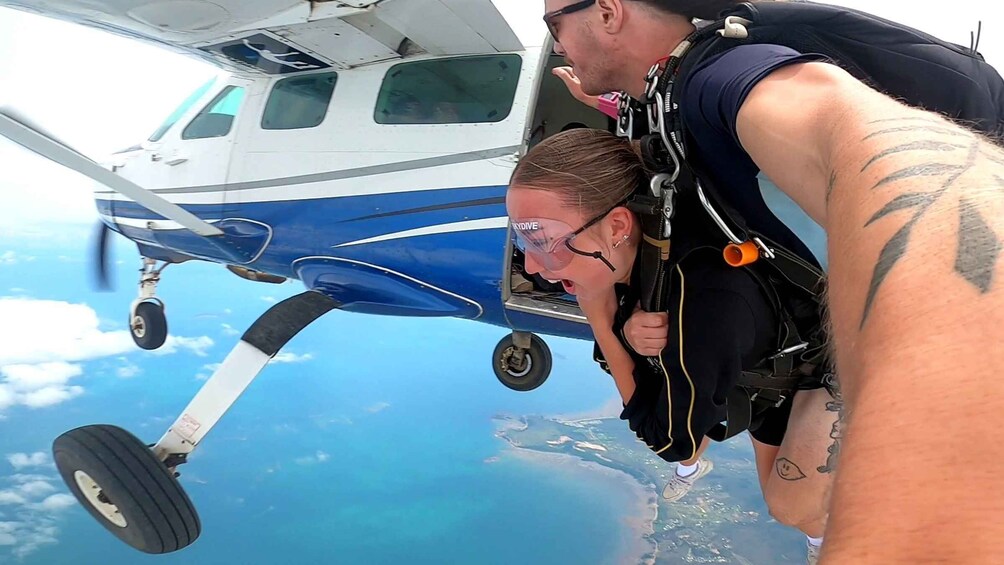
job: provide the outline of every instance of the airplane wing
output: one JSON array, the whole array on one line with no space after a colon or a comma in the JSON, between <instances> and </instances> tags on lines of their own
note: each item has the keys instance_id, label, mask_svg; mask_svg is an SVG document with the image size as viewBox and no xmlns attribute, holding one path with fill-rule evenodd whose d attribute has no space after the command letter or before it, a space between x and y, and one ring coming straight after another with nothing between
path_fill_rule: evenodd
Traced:
<instances>
[{"instance_id":1,"label":"airplane wing","mask_svg":"<svg viewBox=\"0 0 1004 565\"><path fill-rule=\"evenodd\" d=\"M58 140L12 110L0 108L0 134L23 147L57 163L80 173L120 193L152 211L175 222L201 236L221 236L224 232L180 207L112 172Z\"/></svg>"},{"instance_id":2,"label":"airplane wing","mask_svg":"<svg viewBox=\"0 0 1004 565\"><path fill-rule=\"evenodd\" d=\"M398 58L415 48L433 55L456 55L519 51L525 47L495 3L505 6L512 17L526 0L241 0L187 1L181 10L171 2L149 2L145 0L48 0L41 4L19 0L0 0L0 6L19 8L140 40L205 60L232 71L277 74L328 67L343 69Z\"/></svg>"}]
</instances>

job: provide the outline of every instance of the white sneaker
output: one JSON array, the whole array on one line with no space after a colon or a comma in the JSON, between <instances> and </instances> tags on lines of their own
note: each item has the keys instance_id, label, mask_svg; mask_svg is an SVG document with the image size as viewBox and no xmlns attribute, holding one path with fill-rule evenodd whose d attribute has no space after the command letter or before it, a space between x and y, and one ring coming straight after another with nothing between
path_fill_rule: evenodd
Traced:
<instances>
[{"instance_id":1,"label":"white sneaker","mask_svg":"<svg viewBox=\"0 0 1004 565\"><path fill-rule=\"evenodd\" d=\"M684 497L691 489L696 481L709 473L713 468L713 464L711 460L701 457L697 463L697 470L685 477L681 477L674 471L673 477L669 480L662 494L663 498L671 502L677 501Z\"/></svg>"},{"instance_id":2,"label":"white sneaker","mask_svg":"<svg viewBox=\"0 0 1004 565\"><path fill-rule=\"evenodd\" d=\"M807 549L807 559L806 561L807 565L817 565L820 557L821 546L816 546L806 541Z\"/></svg>"}]
</instances>

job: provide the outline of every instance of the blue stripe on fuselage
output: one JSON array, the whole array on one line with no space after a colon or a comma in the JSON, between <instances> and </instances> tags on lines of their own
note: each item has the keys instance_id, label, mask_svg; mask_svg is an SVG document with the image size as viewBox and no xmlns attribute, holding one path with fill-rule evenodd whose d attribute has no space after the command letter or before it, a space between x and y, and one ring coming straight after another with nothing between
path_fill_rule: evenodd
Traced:
<instances>
[{"instance_id":1,"label":"blue stripe on fuselage","mask_svg":"<svg viewBox=\"0 0 1004 565\"><path fill-rule=\"evenodd\" d=\"M403 273L478 302L485 310L484 321L504 323L501 310L500 282L503 274L505 229L490 229L428 235L339 248L340 244L423 227L505 216L504 185L300 200L259 202L229 205L226 217L243 218L265 223L274 229L271 242L258 260L248 266L261 271L292 278L296 276L291 266L296 259L311 256L333 256L357 260ZM102 213L121 217L144 219L162 219L136 203L98 200L98 209ZM160 232L157 239L165 245L183 252L192 234L183 229L172 232ZM221 204L205 205L182 205L188 210L205 219L220 219ZM148 239L150 230L133 228L121 230L127 235Z\"/></svg>"}]
</instances>

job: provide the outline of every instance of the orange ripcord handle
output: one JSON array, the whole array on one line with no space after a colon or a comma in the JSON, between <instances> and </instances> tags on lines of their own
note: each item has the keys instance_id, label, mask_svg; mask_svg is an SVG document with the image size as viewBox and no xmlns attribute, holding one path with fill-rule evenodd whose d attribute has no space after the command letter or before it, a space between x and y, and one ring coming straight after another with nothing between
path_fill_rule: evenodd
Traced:
<instances>
[{"instance_id":1,"label":"orange ripcord handle","mask_svg":"<svg viewBox=\"0 0 1004 565\"><path fill-rule=\"evenodd\" d=\"M747 241L739 245L733 244L727 245L723 251L723 256L726 263L733 267L742 267L754 263L759 259L760 255L759 249L755 243L751 241Z\"/></svg>"}]
</instances>

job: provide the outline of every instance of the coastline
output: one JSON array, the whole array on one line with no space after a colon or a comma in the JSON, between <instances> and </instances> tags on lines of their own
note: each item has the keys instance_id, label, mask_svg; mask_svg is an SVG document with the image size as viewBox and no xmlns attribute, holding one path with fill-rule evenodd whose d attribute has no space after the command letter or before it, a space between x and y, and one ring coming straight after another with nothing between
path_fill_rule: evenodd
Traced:
<instances>
[{"instance_id":1,"label":"coastline","mask_svg":"<svg viewBox=\"0 0 1004 565\"><path fill-rule=\"evenodd\" d=\"M494 434L510 446L506 453L536 465L552 465L565 468L571 466L601 475L628 489L633 503L625 512L621 521L623 528L619 538L621 548L616 563L630 565L640 564L654 565L659 552L659 546L653 536L655 532L655 523L658 518L658 498L659 494L655 485L643 483L628 473L565 453L552 453L521 446L504 433L508 430L521 431L527 429L528 423L524 417L517 420L508 418L495 420L499 430ZM605 418L589 418L595 420Z\"/></svg>"}]
</instances>

